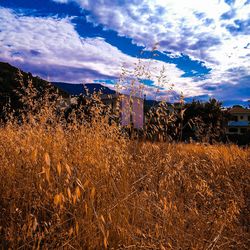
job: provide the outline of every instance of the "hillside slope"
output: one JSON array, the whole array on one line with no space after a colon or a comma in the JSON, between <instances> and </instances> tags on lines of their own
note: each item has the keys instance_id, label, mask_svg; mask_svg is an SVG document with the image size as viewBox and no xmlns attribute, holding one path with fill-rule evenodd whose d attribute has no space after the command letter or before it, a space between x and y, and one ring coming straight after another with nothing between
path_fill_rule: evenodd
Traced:
<instances>
[{"instance_id":1,"label":"hillside slope","mask_svg":"<svg viewBox=\"0 0 250 250\"><path fill-rule=\"evenodd\" d=\"M26 94L22 87L28 87L28 85L33 88L36 92L36 97L41 97L45 95L46 91L53 93L57 93L63 96L68 96L68 94L54 86L50 83L38 77L34 77L31 73L27 73L7 63L0 62L0 112L3 108L8 102L10 104L10 108L14 110L18 110L22 108L23 105L21 101L21 96Z\"/></svg>"},{"instance_id":2,"label":"hillside slope","mask_svg":"<svg viewBox=\"0 0 250 250\"><path fill-rule=\"evenodd\" d=\"M53 85L66 92L71 95L79 95L81 94L86 95L87 93L86 89L88 89L89 94L94 94L92 93L97 92L101 91L104 94L113 94L117 93L113 90L107 87L100 84L92 83L80 84L76 84L61 82L52 82Z\"/></svg>"}]
</instances>

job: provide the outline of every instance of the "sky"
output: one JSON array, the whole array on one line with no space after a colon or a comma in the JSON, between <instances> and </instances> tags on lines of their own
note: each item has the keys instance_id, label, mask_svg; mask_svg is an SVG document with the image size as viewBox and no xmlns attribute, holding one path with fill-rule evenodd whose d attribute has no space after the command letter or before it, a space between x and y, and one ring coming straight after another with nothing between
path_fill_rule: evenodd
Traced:
<instances>
[{"instance_id":1,"label":"sky","mask_svg":"<svg viewBox=\"0 0 250 250\"><path fill-rule=\"evenodd\" d=\"M7 62L22 69L50 81L60 81L74 83L101 83L112 88L118 84L124 89L130 89L131 85L141 93L145 94L148 99L175 101L182 95L189 101L193 99L204 100L213 97L223 102L226 107L235 104L246 104L250 97L250 0L103 0L0 0L0 61Z\"/></svg>"}]
</instances>

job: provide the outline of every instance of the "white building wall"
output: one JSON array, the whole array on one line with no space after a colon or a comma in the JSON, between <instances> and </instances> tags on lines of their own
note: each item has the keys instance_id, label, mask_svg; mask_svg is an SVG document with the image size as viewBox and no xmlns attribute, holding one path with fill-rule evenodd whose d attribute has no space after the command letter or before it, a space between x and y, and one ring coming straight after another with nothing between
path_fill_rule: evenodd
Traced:
<instances>
[{"instance_id":1,"label":"white building wall","mask_svg":"<svg viewBox=\"0 0 250 250\"><path fill-rule=\"evenodd\" d=\"M120 106L121 121L121 125L123 126L127 126L130 125L130 100L129 96L127 96L123 95L122 97L121 95Z\"/></svg>"},{"instance_id":2,"label":"white building wall","mask_svg":"<svg viewBox=\"0 0 250 250\"><path fill-rule=\"evenodd\" d=\"M134 124L132 125L136 128L143 128L144 122L144 100L140 98L127 96L128 95L123 95L122 94L120 103L121 121L121 125L124 126L128 126Z\"/></svg>"}]
</instances>

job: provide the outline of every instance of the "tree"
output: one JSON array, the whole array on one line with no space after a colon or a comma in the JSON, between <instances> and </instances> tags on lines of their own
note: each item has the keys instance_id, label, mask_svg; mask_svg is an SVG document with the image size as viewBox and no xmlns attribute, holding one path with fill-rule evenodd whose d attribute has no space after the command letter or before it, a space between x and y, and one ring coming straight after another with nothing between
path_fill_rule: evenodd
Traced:
<instances>
[{"instance_id":1,"label":"tree","mask_svg":"<svg viewBox=\"0 0 250 250\"><path fill-rule=\"evenodd\" d=\"M226 111L222 111L222 103L213 98L206 102L194 101L191 103L185 105L184 122L183 135L184 139L192 138L192 139L200 141L212 142L217 141L221 141L225 136L225 132L226 116Z\"/></svg>"}]
</instances>

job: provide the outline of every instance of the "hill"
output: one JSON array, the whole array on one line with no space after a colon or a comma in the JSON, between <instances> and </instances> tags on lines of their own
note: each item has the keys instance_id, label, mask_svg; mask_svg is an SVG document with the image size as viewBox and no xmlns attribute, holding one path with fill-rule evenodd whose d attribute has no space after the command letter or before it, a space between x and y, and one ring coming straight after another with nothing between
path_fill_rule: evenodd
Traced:
<instances>
[{"instance_id":1,"label":"hill","mask_svg":"<svg viewBox=\"0 0 250 250\"><path fill-rule=\"evenodd\" d=\"M8 102L11 109L17 111L23 108L23 104L21 100L22 97L27 93L23 90L29 86L34 90L36 94L34 97L35 98L43 97L48 90L51 93L57 93L67 98L68 94L67 93L59 89L50 83L38 77L34 77L31 73L27 73L7 63L0 62L0 110L2 115L4 107Z\"/></svg>"},{"instance_id":2,"label":"hill","mask_svg":"<svg viewBox=\"0 0 250 250\"><path fill-rule=\"evenodd\" d=\"M74 83L76 84L61 82L52 82L52 84L62 90L71 95L82 95L80 94L86 95L87 93L92 94L95 92L99 92L100 91L104 94L114 94L117 92L107 87L100 84L86 83L87 84Z\"/></svg>"},{"instance_id":3,"label":"hill","mask_svg":"<svg viewBox=\"0 0 250 250\"><path fill-rule=\"evenodd\" d=\"M9 104L9 108L15 111L16 114L25 109L21 100L22 97L28 94L23 90L29 86L32 88L35 93L33 93L35 99L39 99L42 101L45 94L49 92L49 93L53 94L57 93L62 96L66 98L70 95L85 95L88 93L92 94L92 93L101 91L104 94L112 94L117 93L111 89L100 84L74 84L62 82L53 82L51 83L36 76L34 76L30 73L25 72L9 64L10 63L0 62L0 119L4 119L4 110L6 105Z\"/></svg>"}]
</instances>

